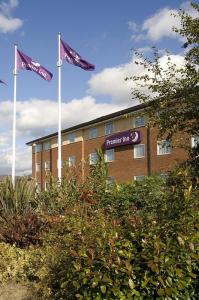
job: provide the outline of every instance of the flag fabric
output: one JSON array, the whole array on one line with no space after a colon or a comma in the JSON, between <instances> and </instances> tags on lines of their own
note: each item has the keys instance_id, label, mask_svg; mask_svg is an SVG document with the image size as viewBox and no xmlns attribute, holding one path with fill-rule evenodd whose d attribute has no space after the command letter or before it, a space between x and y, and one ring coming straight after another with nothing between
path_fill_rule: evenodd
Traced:
<instances>
[{"instance_id":1,"label":"flag fabric","mask_svg":"<svg viewBox=\"0 0 199 300\"><path fill-rule=\"evenodd\" d=\"M25 54L18 50L17 51L17 70L22 69L33 71L43 78L44 80L49 81L52 79L53 75L52 73L31 58Z\"/></svg>"},{"instance_id":2,"label":"flag fabric","mask_svg":"<svg viewBox=\"0 0 199 300\"><path fill-rule=\"evenodd\" d=\"M61 39L60 38L60 43L61 47L60 48L60 53L61 59L64 59L69 63L79 67L85 70L90 70L90 71L95 69L95 66L92 64L83 59L80 55L65 42Z\"/></svg>"},{"instance_id":3,"label":"flag fabric","mask_svg":"<svg viewBox=\"0 0 199 300\"><path fill-rule=\"evenodd\" d=\"M0 83L7 85L4 81L0 80Z\"/></svg>"}]
</instances>

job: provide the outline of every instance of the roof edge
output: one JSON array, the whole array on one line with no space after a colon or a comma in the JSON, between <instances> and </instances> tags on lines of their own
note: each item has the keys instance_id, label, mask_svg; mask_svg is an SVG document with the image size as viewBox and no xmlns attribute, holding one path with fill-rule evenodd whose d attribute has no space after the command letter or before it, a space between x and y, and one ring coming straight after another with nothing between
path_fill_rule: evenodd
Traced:
<instances>
[{"instance_id":1,"label":"roof edge","mask_svg":"<svg viewBox=\"0 0 199 300\"><path fill-rule=\"evenodd\" d=\"M117 117L118 117L124 114L133 112L146 108L148 105L144 103L142 104L141 104L124 109L107 115L102 116L92 120L78 124L74 126L67 128L61 131L62 134L68 132L82 128L101 122ZM58 132L54 132L54 133L38 138L26 143L26 145L30 146L35 143L38 142L54 137L58 135Z\"/></svg>"}]
</instances>

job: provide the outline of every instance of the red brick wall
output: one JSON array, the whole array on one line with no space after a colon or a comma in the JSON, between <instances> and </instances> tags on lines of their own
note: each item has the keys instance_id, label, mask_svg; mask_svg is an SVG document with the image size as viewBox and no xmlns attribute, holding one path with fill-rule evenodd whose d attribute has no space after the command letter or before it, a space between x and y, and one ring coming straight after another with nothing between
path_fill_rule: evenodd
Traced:
<instances>
[{"instance_id":1,"label":"red brick wall","mask_svg":"<svg viewBox=\"0 0 199 300\"><path fill-rule=\"evenodd\" d=\"M186 157L186 151L180 148L172 148L171 154L161 155L157 155L157 129L154 128L150 129L144 127L140 128L136 128L142 133L141 144L145 144L145 157L136 159L134 158L133 145L124 146L115 148L115 161L108 163L108 174L116 179L117 182L131 181L135 175L147 175L159 172L164 173L174 167L178 162L183 161ZM76 156L76 166L78 166L81 171L83 167L83 160L88 161L85 165L85 177L88 173L89 167L89 154L93 152L98 148L101 148L105 140L106 136L102 136L94 139L87 139L83 142L81 141L65 145L62 146L62 160L67 161L69 156ZM37 162L42 162L42 172L37 174L37 179L42 181L44 186L44 182L46 177L46 173L44 169L44 162L47 160L51 160L51 172L53 177L57 177L57 147L41 153L37 153ZM35 165L35 156L34 152L32 156L33 170L33 178L35 175L34 167ZM63 169L63 175L66 173ZM180 136L179 134L176 138Z\"/></svg>"}]
</instances>

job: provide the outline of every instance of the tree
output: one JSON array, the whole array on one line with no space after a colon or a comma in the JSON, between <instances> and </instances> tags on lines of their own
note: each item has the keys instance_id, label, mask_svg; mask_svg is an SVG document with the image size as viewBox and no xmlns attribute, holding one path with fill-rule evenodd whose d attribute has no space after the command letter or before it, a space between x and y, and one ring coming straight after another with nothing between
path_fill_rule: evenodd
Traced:
<instances>
[{"instance_id":1,"label":"tree","mask_svg":"<svg viewBox=\"0 0 199 300\"><path fill-rule=\"evenodd\" d=\"M135 51L137 58L136 64L141 65L144 69L146 71L144 75L130 77L125 79L127 80L131 79L136 83L136 87L132 91L133 98L147 104L146 111L149 116L149 126L158 126L160 135L166 135L167 138L171 138L173 134L179 131L192 136L199 136L199 46L199 19L193 17L185 12L186 11L179 10L178 14L172 17L180 17L181 23L181 29L174 28L173 30L181 35L184 41L183 48L187 48L183 65L179 67L172 61L172 55L166 50L166 68L161 65L159 52L154 46L153 51L153 59L151 60L145 57L140 53ZM189 163L199 166L199 144L193 151L189 148L190 154ZM190 3L197 13L199 11L199 5L195 3Z\"/></svg>"}]
</instances>

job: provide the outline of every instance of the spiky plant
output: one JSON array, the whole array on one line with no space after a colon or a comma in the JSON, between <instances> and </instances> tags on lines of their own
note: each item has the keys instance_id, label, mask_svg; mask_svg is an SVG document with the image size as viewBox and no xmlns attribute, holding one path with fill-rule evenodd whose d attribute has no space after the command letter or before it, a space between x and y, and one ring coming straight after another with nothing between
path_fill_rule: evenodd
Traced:
<instances>
[{"instance_id":1,"label":"spiky plant","mask_svg":"<svg viewBox=\"0 0 199 300\"><path fill-rule=\"evenodd\" d=\"M35 244L39 238L39 234L38 234L45 224L45 222L40 216L40 214L37 209L38 205L36 195L35 185L34 181L28 179L24 177L17 180L14 187L10 177L7 177L4 181L0 183L0 240L11 244L15 244L20 247L25 247L31 244Z\"/></svg>"}]
</instances>

